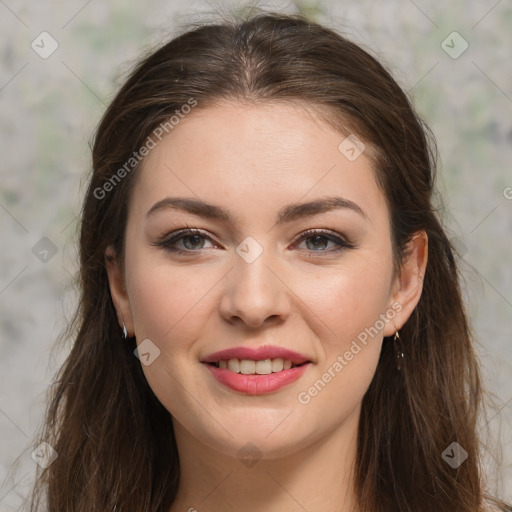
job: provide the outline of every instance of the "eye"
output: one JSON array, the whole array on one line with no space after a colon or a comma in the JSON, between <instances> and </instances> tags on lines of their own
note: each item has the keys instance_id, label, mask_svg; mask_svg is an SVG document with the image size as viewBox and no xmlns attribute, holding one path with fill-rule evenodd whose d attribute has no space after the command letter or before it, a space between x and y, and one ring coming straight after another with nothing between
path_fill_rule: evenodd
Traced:
<instances>
[{"instance_id":1,"label":"eye","mask_svg":"<svg viewBox=\"0 0 512 512\"><path fill-rule=\"evenodd\" d=\"M153 245L161 247L167 251L177 254L190 254L194 252L199 252L203 249L208 248L219 247L206 233L199 229L195 228L187 228L176 231L165 236ZM320 256L339 252L348 249L356 248L346 238L330 231L310 229L302 233L295 244L305 243L307 252L312 256ZM209 247L205 246L206 240L213 244Z\"/></svg>"},{"instance_id":2,"label":"eye","mask_svg":"<svg viewBox=\"0 0 512 512\"><path fill-rule=\"evenodd\" d=\"M200 230L192 228L186 228L172 233L156 243L154 245L161 247L170 252L179 254L197 252L205 248L205 241L207 240L212 241L210 237ZM178 247L181 242L182 247Z\"/></svg>"},{"instance_id":3,"label":"eye","mask_svg":"<svg viewBox=\"0 0 512 512\"><path fill-rule=\"evenodd\" d=\"M312 229L302 233L298 241L299 242L305 242L307 251L314 253L328 253L339 252L348 249L352 249L356 247L343 237L332 232L323 230L314 230ZM329 243L334 244L334 247L328 248Z\"/></svg>"}]
</instances>

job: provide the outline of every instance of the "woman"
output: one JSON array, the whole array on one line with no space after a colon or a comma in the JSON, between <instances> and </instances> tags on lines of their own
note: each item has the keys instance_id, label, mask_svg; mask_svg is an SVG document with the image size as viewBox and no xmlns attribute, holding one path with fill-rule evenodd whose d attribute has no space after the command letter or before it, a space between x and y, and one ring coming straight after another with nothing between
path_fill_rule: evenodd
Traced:
<instances>
[{"instance_id":1,"label":"woman","mask_svg":"<svg viewBox=\"0 0 512 512\"><path fill-rule=\"evenodd\" d=\"M199 27L181 35L140 61L109 107L97 130L93 151L93 171L83 207L80 238L81 298L75 321L76 343L58 377L43 438L55 451L32 502L34 511L43 493L50 511L251 511L406 512L507 510L505 504L487 496L479 461L480 446L475 427L481 399L479 371L463 306L453 252L432 205L435 166L431 137L396 82L372 56L334 32L298 16L266 14Z\"/></svg>"}]
</instances>

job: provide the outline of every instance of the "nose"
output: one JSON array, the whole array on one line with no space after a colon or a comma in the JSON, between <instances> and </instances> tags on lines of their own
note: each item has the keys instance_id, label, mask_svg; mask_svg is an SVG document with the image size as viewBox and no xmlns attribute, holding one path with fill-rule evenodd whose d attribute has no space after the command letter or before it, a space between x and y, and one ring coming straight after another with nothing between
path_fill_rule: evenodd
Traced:
<instances>
[{"instance_id":1,"label":"nose","mask_svg":"<svg viewBox=\"0 0 512 512\"><path fill-rule=\"evenodd\" d=\"M219 307L221 315L231 324L242 323L252 328L256 328L266 325L276 325L286 320L290 313L290 292L275 263L265 256L267 251L263 252L255 261L249 263L235 254L234 268L226 277L224 288Z\"/></svg>"}]
</instances>

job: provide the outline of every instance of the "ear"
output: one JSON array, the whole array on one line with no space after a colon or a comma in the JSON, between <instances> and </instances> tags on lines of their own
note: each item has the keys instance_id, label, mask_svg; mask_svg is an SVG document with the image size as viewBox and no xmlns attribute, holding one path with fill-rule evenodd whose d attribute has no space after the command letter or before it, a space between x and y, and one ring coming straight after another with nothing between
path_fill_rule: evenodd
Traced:
<instances>
[{"instance_id":1,"label":"ear","mask_svg":"<svg viewBox=\"0 0 512 512\"><path fill-rule=\"evenodd\" d=\"M389 307L391 308L391 304L397 302L401 305L401 309L396 315L393 322L388 322L384 330L384 336L391 336L404 325L412 313L419 301L423 290L423 281L426 269L428 257L428 237L425 231L421 231L414 234L406 249L405 257L397 276L393 284Z\"/></svg>"},{"instance_id":2,"label":"ear","mask_svg":"<svg viewBox=\"0 0 512 512\"><path fill-rule=\"evenodd\" d=\"M126 291L122 266L119 261L113 247L109 246L106 251L105 256L105 260L109 284L112 300L117 313L117 317L121 330L125 324L129 337L134 335L133 319L128 296Z\"/></svg>"}]
</instances>

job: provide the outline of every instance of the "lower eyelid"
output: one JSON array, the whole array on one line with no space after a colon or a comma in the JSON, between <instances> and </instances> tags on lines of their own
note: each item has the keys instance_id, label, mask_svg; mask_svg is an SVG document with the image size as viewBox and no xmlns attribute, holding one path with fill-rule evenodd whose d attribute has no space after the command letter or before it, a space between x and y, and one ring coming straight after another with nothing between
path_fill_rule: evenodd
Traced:
<instances>
[{"instance_id":1,"label":"lower eyelid","mask_svg":"<svg viewBox=\"0 0 512 512\"><path fill-rule=\"evenodd\" d=\"M304 249L300 248L299 250L304 252L308 256L320 256L324 255L324 256L336 254L350 249L355 248L347 243L341 243L334 241L335 245L329 248L316 250L304 248Z\"/></svg>"}]
</instances>

